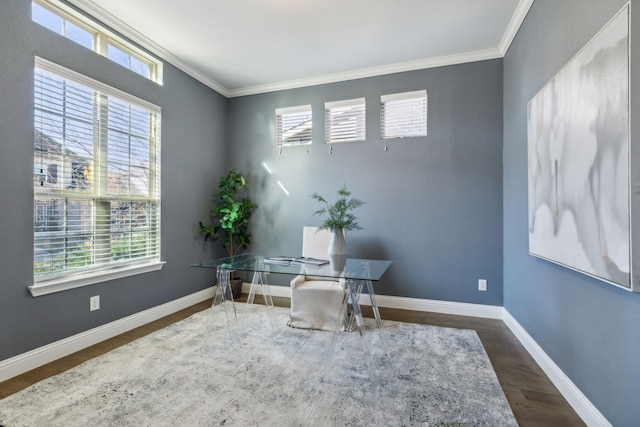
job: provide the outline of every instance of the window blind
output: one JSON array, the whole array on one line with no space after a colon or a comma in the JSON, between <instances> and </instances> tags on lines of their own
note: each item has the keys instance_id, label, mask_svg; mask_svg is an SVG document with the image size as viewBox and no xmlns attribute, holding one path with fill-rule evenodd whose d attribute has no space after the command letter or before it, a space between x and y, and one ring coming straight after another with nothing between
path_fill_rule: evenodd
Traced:
<instances>
[{"instance_id":1,"label":"window blind","mask_svg":"<svg viewBox=\"0 0 640 427\"><path fill-rule=\"evenodd\" d=\"M325 143L331 143L362 141L366 140L366 105L365 98L360 98L348 100L325 103Z\"/></svg>"},{"instance_id":2,"label":"window blind","mask_svg":"<svg viewBox=\"0 0 640 427\"><path fill-rule=\"evenodd\" d=\"M302 105L304 106L289 107L276 109L276 143L277 147L282 147L298 145L306 145L312 143L312 112L311 105Z\"/></svg>"},{"instance_id":3,"label":"window blind","mask_svg":"<svg viewBox=\"0 0 640 427\"><path fill-rule=\"evenodd\" d=\"M112 269L137 263L160 261L160 108L55 64L36 57L34 112L34 282L38 282L67 277L71 275Z\"/></svg>"},{"instance_id":4,"label":"window blind","mask_svg":"<svg viewBox=\"0 0 640 427\"><path fill-rule=\"evenodd\" d=\"M381 138L385 139L423 136L427 136L427 90L408 92L381 96Z\"/></svg>"}]
</instances>

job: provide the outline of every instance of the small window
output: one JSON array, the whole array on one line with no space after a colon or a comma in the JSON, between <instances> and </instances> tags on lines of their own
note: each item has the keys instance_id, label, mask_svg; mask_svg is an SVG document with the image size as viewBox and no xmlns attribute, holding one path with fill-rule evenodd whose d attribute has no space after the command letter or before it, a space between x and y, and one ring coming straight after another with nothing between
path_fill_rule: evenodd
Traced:
<instances>
[{"instance_id":1,"label":"small window","mask_svg":"<svg viewBox=\"0 0 640 427\"><path fill-rule=\"evenodd\" d=\"M140 75L162 85L162 63L126 41L114 33L87 17L61 4L52 4L47 0L33 0L32 5L32 21L37 23L119 64Z\"/></svg>"},{"instance_id":2,"label":"small window","mask_svg":"<svg viewBox=\"0 0 640 427\"><path fill-rule=\"evenodd\" d=\"M325 143L331 143L362 141L366 140L366 105L365 98L360 98L348 100L325 103Z\"/></svg>"},{"instance_id":3,"label":"small window","mask_svg":"<svg viewBox=\"0 0 640 427\"><path fill-rule=\"evenodd\" d=\"M277 147L283 147L299 145L308 145L312 143L312 112L311 105L300 106L276 109L276 143Z\"/></svg>"},{"instance_id":4,"label":"small window","mask_svg":"<svg viewBox=\"0 0 640 427\"><path fill-rule=\"evenodd\" d=\"M426 136L427 134L427 90L386 95L381 96L381 138L385 139Z\"/></svg>"},{"instance_id":5,"label":"small window","mask_svg":"<svg viewBox=\"0 0 640 427\"><path fill-rule=\"evenodd\" d=\"M128 52L126 48L110 43L107 48L107 57L113 61L146 78L151 78L150 65L138 59L135 55Z\"/></svg>"},{"instance_id":6,"label":"small window","mask_svg":"<svg viewBox=\"0 0 640 427\"><path fill-rule=\"evenodd\" d=\"M64 18L36 3L32 3L32 20L37 23L89 49L94 50L94 35L89 31Z\"/></svg>"}]
</instances>

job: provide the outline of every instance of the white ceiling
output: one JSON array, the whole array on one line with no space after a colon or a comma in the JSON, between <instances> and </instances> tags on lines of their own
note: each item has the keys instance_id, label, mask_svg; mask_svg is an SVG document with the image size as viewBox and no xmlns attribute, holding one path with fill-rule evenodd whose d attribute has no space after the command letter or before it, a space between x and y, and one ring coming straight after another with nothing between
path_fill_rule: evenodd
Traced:
<instances>
[{"instance_id":1,"label":"white ceiling","mask_svg":"<svg viewBox=\"0 0 640 427\"><path fill-rule=\"evenodd\" d=\"M224 95L230 97L410 70L503 57L534 0L179 0L69 0L74 4Z\"/></svg>"}]
</instances>

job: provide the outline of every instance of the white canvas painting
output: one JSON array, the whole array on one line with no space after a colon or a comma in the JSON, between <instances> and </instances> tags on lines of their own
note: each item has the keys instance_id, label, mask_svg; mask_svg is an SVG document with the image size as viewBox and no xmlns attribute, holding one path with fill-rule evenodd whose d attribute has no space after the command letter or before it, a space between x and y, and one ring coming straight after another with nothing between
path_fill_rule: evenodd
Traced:
<instances>
[{"instance_id":1,"label":"white canvas painting","mask_svg":"<svg viewBox=\"0 0 640 427\"><path fill-rule=\"evenodd\" d=\"M528 103L528 145L529 249L531 254L563 265L615 284L630 288L629 129L629 14L627 6L599 33Z\"/></svg>"}]
</instances>

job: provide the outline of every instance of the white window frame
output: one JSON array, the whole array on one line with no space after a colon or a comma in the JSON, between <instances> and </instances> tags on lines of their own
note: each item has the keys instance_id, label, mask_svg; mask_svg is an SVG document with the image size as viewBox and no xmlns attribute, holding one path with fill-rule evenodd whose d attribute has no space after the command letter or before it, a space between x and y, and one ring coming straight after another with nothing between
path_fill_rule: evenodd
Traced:
<instances>
[{"instance_id":1,"label":"white window frame","mask_svg":"<svg viewBox=\"0 0 640 427\"><path fill-rule=\"evenodd\" d=\"M381 139L407 138L416 137L423 137L427 135L427 112L428 102L426 90L419 90L410 92L398 93L381 96L381 114L380 125Z\"/></svg>"},{"instance_id":2,"label":"white window frame","mask_svg":"<svg viewBox=\"0 0 640 427\"><path fill-rule=\"evenodd\" d=\"M76 270L63 270L36 276L35 265L35 245L34 249L34 284L27 287L34 297L101 282L162 269L160 241L161 237L160 206L160 117L161 111L159 107L126 93L39 57L35 57L35 69L54 75L69 82L84 86L94 91L93 109L101 109L97 105L107 97L112 97L119 101L149 111L152 115L152 130L151 137L154 142L151 148L150 157L148 190L147 194L119 194L109 193L107 181L106 155L101 152L94 152L92 159L96 162L98 157L103 156L102 165L98 164L92 167L91 174L94 190L85 192L81 191L76 192L63 188L39 187L34 184L34 201L54 197L61 200L74 200L79 199L94 200L94 205L115 202L138 201L155 204L154 215L155 232L151 235L154 243L152 254L115 262L112 255L106 258L104 263L93 261L89 267ZM103 113L97 112L97 117L92 120L104 122ZM36 152L33 160L35 165L42 161ZM34 224L34 243L37 231ZM37 213L38 206L34 206L34 214ZM94 138L104 137L94 133ZM95 190L102 185L103 190ZM100 231L94 230L94 235ZM103 122L99 127L105 126ZM40 175L35 173L36 178Z\"/></svg>"},{"instance_id":3,"label":"white window frame","mask_svg":"<svg viewBox=\"0 0 640 427\"><path fill-rule=\"evenodd\" d=\"M108 58L108 47L110 44L145 64L149 67L149 76L144 76L132 70L135 74L143 76L160 85L163 85L163 63L159 60L137 47L120 36L99 23L58 0L32 0L32 2L44 8L92 34L94 38L93 43L93 51L100 55Z\"/></svg>"},{"instance_id":4,"label":"white window frame","mask_svg":"<svg viewBox=\"0 0 640 427\"><path fill-rule=\"evenodd\" d=\"M312 145L313 132L312 127L313 118L311 105L301 105L292 107L278 108L275 110L276 122L276 144L277 148L296 146ZM287 142L292 137L298 134L302 136L299 138L306 142Z\"/></svg>"},{"instance_id":5,"label":"white window frame","mask_svg":"<svg viewBox=\"0 0 640 427\"><path fill-rule=\"evenodd\" d=\"M356 98L347 100L328 102L325 103L325 142L328 144L336 143L366 141L366 102L365 98Z\"/></svg>"}]
</instances>

